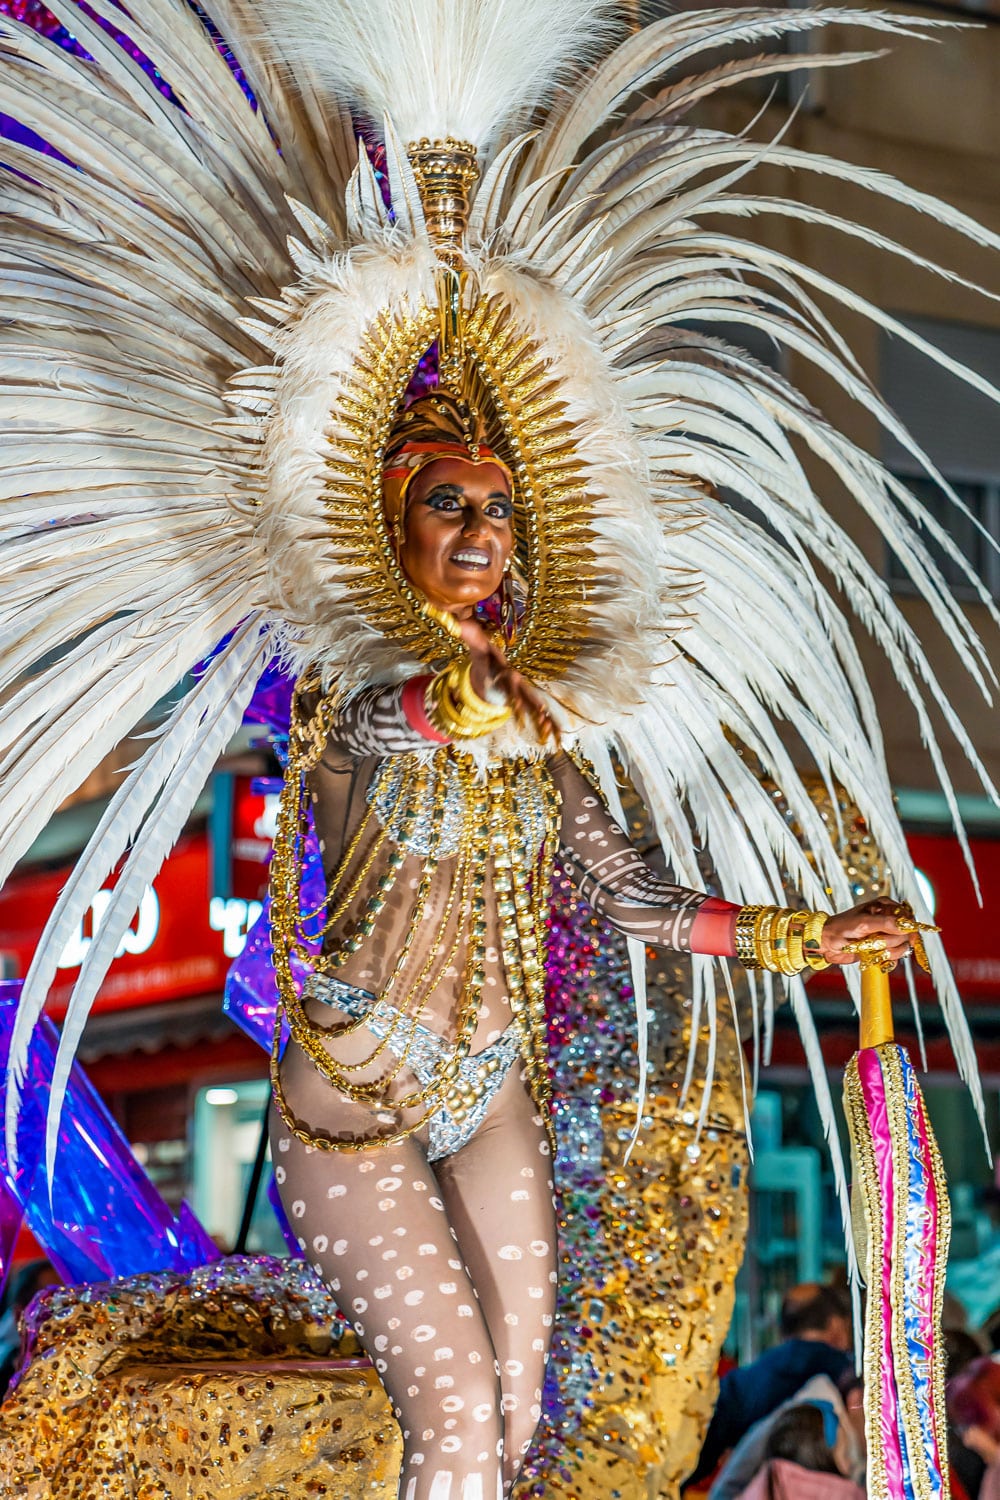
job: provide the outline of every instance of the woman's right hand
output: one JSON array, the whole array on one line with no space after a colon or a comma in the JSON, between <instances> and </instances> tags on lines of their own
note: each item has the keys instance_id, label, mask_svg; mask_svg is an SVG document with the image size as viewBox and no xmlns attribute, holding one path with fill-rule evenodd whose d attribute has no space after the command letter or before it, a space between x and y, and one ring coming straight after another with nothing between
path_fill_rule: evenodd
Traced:
<instances>
[{"instance_id":1,"label":"woman's right hand","mask_svg":"<svg viewBox=\"0 0 1000 1500\"><path fill-rule=\"evenodd\" d=\"M475 618L456 620L471 659L471 686L480 697L487 701L499 691L506 699L519 726L532 722L541 743L551 740L555 746L559 743L558 730L546 706L537 691L527 679L508 663L501 648Z\"/></svg>"}]
</instances>

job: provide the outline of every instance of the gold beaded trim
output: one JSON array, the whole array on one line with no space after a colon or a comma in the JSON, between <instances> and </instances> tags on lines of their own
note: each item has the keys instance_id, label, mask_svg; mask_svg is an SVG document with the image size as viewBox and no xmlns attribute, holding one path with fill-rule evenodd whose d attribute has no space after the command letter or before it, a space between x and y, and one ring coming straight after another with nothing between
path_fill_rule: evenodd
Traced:
<instances>
[{"instance_id":1,"label":"gold beaded trim","mask_svg":"<svg viewBox=\"0 0 1000 1500\"><path fill-rule=\"evenodd\" d=\"M329 938L357 899L387 838L381 827L363 859L358 859L374 815L370 807L328 883L327 897L320 910L302 913L300 895L301 852L308 823L308 772L323 751L331 710L328 698L307 714L299 691L293 700L288 763L279 809L271 872L272 926L275 974L279 995L271 1067L275 1103L287 1127L298 1138L321 1149L360 1150L401 1142L422 1127L447 1098L476 1031L485 976L486 890L491 883L496 894L507 987L532 1095L543 1116L548 1117L547 1028L544 1003L544 960L549 898L560 820L560 797L543 762L505 759L491 765L483 779L471 758L448 745L431 758L405 757L398 795L405 828L401 844L389 853L387 868L350 932L336 932L337 948L310 955L304 933ZM371 936L404 861L406 820L424 803L423 791L432 778L431 834L440 829L455 766L459 774L464 815L451 883L440 922L441 935L454 931L448 942L434 942L420 970L399 995L414 936L422 925L437 863L425 858L406 941L379 998L390 1002L401 1018L359 1063L347 1064L332 1057L323 1043L356 1032L365 1022L356 1020L325 1026L307 1016L293 976L293 958L304 959L317 974L333 972ZM295 1118L285 1097L280 1080L280 1047L283 1017L294 1040L345 1098L396 1114L417 1109L419 1118L399 1128L359 1138L332 1139ZM402 1019L417 1021L446 972L465 955L453 1046L435 1076L426 1084L394 1099L391 1088L405 1066L409 1050ZM535 777L545 828L537 862L529 855L520 836L514 784L525 774ZM387 1064L378 1078L361 1084L355 1075L383 1056ZM383 772L372 805L385 795L399 758Z\"/></svg>"}]
</instances>

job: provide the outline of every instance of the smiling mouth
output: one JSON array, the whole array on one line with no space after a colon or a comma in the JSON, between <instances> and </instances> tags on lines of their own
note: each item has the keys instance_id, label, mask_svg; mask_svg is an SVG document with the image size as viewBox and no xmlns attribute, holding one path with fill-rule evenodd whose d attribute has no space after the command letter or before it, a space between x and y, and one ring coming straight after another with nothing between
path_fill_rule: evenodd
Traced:
<instances>
[{"instance_id":1,"label":"smiling mouth","mask_svg":"<svg viewBox=\"0 0 1000 1500\"><path fill-rule=\"evenodd\" d=\"M484 550L473 548L464 548L451 555L449 560L452 564L469 571L484 571L490 568L492 560L490 554Z\"/></svg>"}]
</instances>

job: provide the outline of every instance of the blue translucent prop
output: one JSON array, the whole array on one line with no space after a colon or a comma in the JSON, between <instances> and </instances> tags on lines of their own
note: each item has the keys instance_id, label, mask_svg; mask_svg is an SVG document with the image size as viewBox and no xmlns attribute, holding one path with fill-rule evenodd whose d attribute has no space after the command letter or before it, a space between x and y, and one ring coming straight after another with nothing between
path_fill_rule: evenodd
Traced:
<instances>
[{"instance_id":1,"label":"blue translucent prop","mask_svg":"<svg viewBox=\"0 0 1000 1500\"><path fill-rule=\"evenodd\" d=\"M0 1292L2 1292L10 1273L16 1240L23 1220L23 1212L20 1205L4 1182L0 1182Z\"/></svg>"},{"instance_id":2,"label":"blue translucent prop","mask_svg":"<svg viewBox=\"0 0 1000 1500\"><path fill-rule=\"evenodd\" d=\"M270 900L268 896L257 920L250 929L243 950L233 961L227 975L222 1009L249 1037L267 1052L271 1050L277 1003L277 993L272 962L272 944L270 920Z\"/></svg>"},{"instance_id":3,"label":"blue translucent prop","mask_svg":"<svg viewBox=\"0 0 1000 1500\"><path fill-rule=\"evenodd\" d=\"M17 1137L19 1162L16 1174L9 1173L5 1147L0 1131L0 1170L11 1194L22 1208L25 1222L64 1280L71 1283L99 1281L146 1272L190 1269L221 1257L218 1248L185 1205L176 1218L134 1156L122 1132L79 1067L74 1065L61 1120L55 1174L50 1196L43 1163L46 1109L58 1041L57 1028L44 1017L31 1038ZM5 1074L21 982L0 982L0 1074Z\"/></svg>"}]
</instances>

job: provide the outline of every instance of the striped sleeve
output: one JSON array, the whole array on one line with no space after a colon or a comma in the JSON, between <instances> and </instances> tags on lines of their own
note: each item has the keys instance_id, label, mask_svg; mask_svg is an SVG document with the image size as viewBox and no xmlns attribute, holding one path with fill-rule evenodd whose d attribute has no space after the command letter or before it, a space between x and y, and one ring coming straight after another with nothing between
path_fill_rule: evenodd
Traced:
<instances>
[{"instance_id":1,"label":"striped sleeve","mask_svg":"<svg viewBox=\"0 0 1000 1500\"><path fill-rule=\"evenodd\" d=\"M670 883L649 867L610 814L601 795L567 757L559 755L550 764L562 798L561 858L585 900L615 928L648 944L685 952L734 957L737 905Z\"/></svg>"},{"instance_id":2,"label":"striped sleeve","mask_svg":"<svg viewBox=\"0 0 1000 1500\"><path fill-rule=\"evenodd\" d=\"M426 689L432 678L428 673L407 679L404 683L363 687L347 697L338 709L332 736L340 750L351 756L402 754L426 749L430 746L449 743L448 739L437 731L427 715L425 704Z\"/></svg>"}]
</instances>

